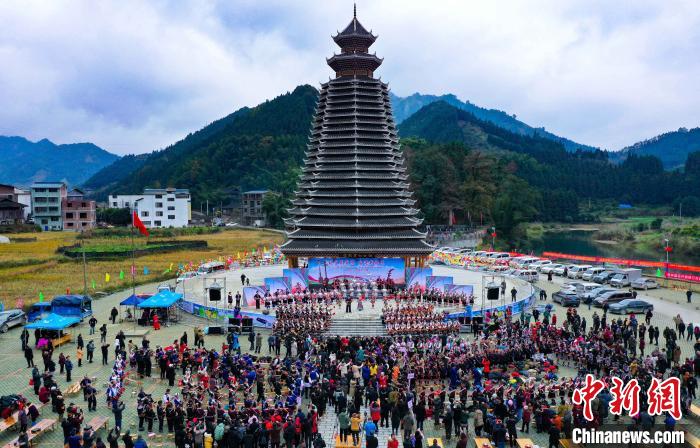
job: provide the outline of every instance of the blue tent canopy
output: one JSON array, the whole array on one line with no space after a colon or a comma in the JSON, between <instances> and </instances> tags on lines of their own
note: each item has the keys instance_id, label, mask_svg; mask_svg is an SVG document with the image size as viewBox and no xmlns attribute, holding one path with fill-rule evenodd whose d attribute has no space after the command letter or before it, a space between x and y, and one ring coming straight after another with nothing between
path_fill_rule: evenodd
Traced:
<instances>
[{"instance_id":1,"label":"blue tent canopy","mask_svg":"<svg viewBox=\"0 0 700 448\"><path fill-rule=\"evenodd\" d=\"M140 303L136 306L139 308L167 308L173 305L182 298L182 294L169 291L163 290Z\"/></svg>"},{"instance_id":2,"label":"blue tent canopy","mask_svg":"<svg viewBox=\"0 0 700 448\"><path fill-rule=\"evenodd\" d=\"M120 305L125 306L136 306L138 305L149 298L153 296L149 294L132 294L132 295L123 300L120 304Z\"/></svg>"},{"instance_id":3,"label":"blue tent canopy","mask_svg":"<svg viewBox=\"0 0 700 448\"><path fill-rule=\"evenodd\" d=\"M28 324L24 328L31 329L58 330L64 330L64 329L80 322L80 318L76 317L64 316L52 313L47 316L47 317Z\"/></svg>"}]
</instances>

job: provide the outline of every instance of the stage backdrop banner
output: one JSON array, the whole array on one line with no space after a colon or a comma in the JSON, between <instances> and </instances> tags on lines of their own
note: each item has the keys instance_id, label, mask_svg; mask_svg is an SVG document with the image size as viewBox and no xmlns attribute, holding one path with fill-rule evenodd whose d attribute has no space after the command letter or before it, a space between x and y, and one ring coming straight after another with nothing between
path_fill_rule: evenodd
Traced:
<instances>
[{"instance_id":1,"label":"stage backdrop banner","mask_svg":"<svg viewBox=\"0 0 700 448\"><path fill-rule=\"evenodd\" d=\"M445 291L446 293L458 295L459 294L463 295L467 297L473 295L473 285L457 285L451 284L453 285L445 285Z\"/></svg>"},{"instance_id":2,"label":"stage backdrop banner","mask_svg":"<svg viewBox=\"0 0 700 448\"><path fill-rule=\"evenodd\" d=\"M309 284L313 285L317 285L321 284L323 278L327 278L330 284L335 280L340 280L347 279L351 281L367 282L374 281L378 279L387 280L391 280L397 285L405 285L405 264L403 259L399 258L310 258L308 264L308 276Z\"/></svg>"},{"instance_id":3,"label":"stage backdrop banner","mask_svg":"<svg viewBox=\"0 0 700 448\"><path fill-rule=\"evenodd\" d=\"M423 290L427 289L426 288L427 277L434 275L433 274L432 268L428 267L429 268L407 268L406 273L406 280L408 288L413 288L419 286Z\"/></svg>"},{"instance_id":4,"label":"stage backdrop banner","mask_svg":"<svg viewBox=\"0 0 700 448\"><path fill-rule=\"evenodd\" d=\"M283 271L283 276L289 278L292 290L294 293L298 290L302 290L308 287L308 273L306 268L284 268Z\"/></svg>"},{"instance_id":5,"label":"stage backdrop banner","mask_svg":"<svg viewBox=\"0 0 700 448\"><path fill-rule=\"evenodd\" d=\"M224 320L225 322L229 318L237 317L232 309L224 309L200 305L196 303L183 301L183 304L180 305L183 310L199 317L219 321ZM246 317L250 317L253 321L253 325L256 327L266 328L271 329L276 321L275 317L260 313L241 311L239 316Z\"/></svg>"},{"instance_id":6,"label":"stage backdrop banner","mask_svg":"<svg viewBox=\"0 0 700 448\"><path fill-rule=\"evenodd\" d=\"M428 276L426 280L426 289L432 289L445 290L447 285L453 285L453 277L447 276Z\"/></svg>"},{"instance_id":7,"label":"stage backdrop banner","mask_svg":"<svg viewBox=\"0 0 700 448\"><path fill-rule=\"evenodd\" d=\"M257 292L261 297L261 303L262 303L264 296L267 291L264 286L247 286L243 288L243 297L248 307L249 306L255 306L255 296Z\"/></svg>"},{"instance_id":8,"label":"stage backdrop banner","mask_svg":"<svg viewBox=\"0 0 700 448\"><path fill-rule=\"evenodd\" d=\"M291 291L291 285L289 277L272 277L270 278L265 278L264 283L265 283L265 287L272 295L277 291L283 292Z\"/></svg>"}]
</instances>

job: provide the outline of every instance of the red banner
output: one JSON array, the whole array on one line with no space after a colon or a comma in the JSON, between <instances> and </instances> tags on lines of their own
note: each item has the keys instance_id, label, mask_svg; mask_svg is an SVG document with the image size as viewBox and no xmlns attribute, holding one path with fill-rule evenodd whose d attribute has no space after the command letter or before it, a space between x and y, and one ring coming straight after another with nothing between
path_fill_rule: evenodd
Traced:
<instances>
[{"instance_id":1,"label":"red banner","mask_svg":"<svg viewBox=\"0 0 700 448\"><path fill-rule=\"evenodd\" d=\"M666 272L665 275L666 278L691 282L700 282L700 275L687 274L670 272Z\"/></svg>"},{"instance_id":2,"label":"red banner","mask_svg":"<svg viewBox=\"0 0 700 448\"><path fill-rule=\"evenodd\" d=\"M585 256L552 252L543 252L542 257L567 259L581 261L596 263L609 263L627 266L649 267L656 268L667 268L667 263L654 261L614 258L591 256ZM695 266L669 263L667 269L691 272L700 272L700 266Z\"/></svg>"}]
</instances>

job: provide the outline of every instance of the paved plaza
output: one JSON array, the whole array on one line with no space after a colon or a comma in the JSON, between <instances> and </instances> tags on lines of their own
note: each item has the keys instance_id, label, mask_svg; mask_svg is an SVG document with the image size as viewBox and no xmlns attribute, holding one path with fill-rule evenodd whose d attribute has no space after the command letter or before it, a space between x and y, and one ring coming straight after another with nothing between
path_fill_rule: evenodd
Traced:
<instances>
[{"instance_id":1,"label":"paved plaza","mask_svg":"<svg viewBox=\"0 0 700 448\"><path fill-rule=\"evenodd\" d=\"M34 400L35 396L29 382L31 369L27 368L20 347L20 329L16 328L0 336L0 354L3 361L0 365L0 391L2 395L20 393ZM648 293L643 292L639 295L655 304L654 323L662 329L666 326L673 327L672 317L680 313L686 322L700 323L700 315L695 304L687 305L680 291L661 290ZM110 348L109 366L100 366L99 338L99 333L93 337L98 347L94 364L84 363L80 368L74 361L73 383L85 375L96 378L96 385L98 392L98 410L89 414L81 393L66 397L66 404L74 402L84 409L87 422L94 414L109 417L109 428L113 425L113 416L106 404L104 392L106 380L111 370L113 352ZM180 323L155 331L151 328L147 335L152 347L169 345L186 331L191 342L193 326L207 326L207 321L185 316ZM125 291L94 300L93 307L99 325L107 323L108 332L107 341L111 344L119 329L134 330L134 323L112 324L108 321L109 311L132 291ZM226 272L227 286L234 292L240 288L240 274L244 273L251 278L251 284L261 284L264 277L280 275L282 269L281 265ZM475 285L475 292L480 292L480 274L457 268L434 266L436 275L451 275L455 277L455 283ZM138 385L132 383L127 388L125 399L127 406L124 416L124 429L130 429L133 435L138 433L135 395L138 391ZM157 368L155 368L155 377L143 379L142 387L155 398L163 395L168 383L158 379ZM52 433L48 433L37 439L35 446L44 447L61 447L62 433L60 426ZM336 422L333 411L330 407L319 425L326 441L331 442ZM444 437L444 429L427 420L424 432L427 437ZM70 330L75 335L82 334L86 344L93 338L86 322ZM75 358L76 347L73 342L56 349L54 359L62 352ZM536 284L548 291L549 296L558 289L561 278L550 284L546 279ZM212 335L205 338L207 347L220 347L224 341L224 336ZM682 358L692 357L692 341L681 340ZM174 446L172 438L160 440L157 436L148 446ZM0 435L0 446L15 438L17 433L9 430ZM390 431L381 427L379 434L379 447L384 448ZM593 309L589 311L586 305L577 309L591 324ZM546 436L534 434L534 428L528 436L546 447ZM700 429L696 422L684 420L690 431L700 435ZM137 292L154 292L158 284L136 287ZM529 285L516 282L519 297L529 291ZM42 417L55 417L48 405L40 411ZM563 321L565 310L555 304L555 312ZM64 389L69 385L63 376L58 375L58 382ZM368 316L379 311L382 307L379 303L373 312L368 306L365 311ZM566 368L561 368L560 375L566 376L575 373ZM41 354L35 350L35 362L41 366ZM246 338L241 337L243 350L249 348ZM470 427L470 447L473 446L473 428ZM454 446L457 440L453 438L446 446ZM342 318L345 311L338 309L338 318ZM106 432L102 429L99 434L105 440ZM264 343L263 356L268 351ZM472 335L461 335L471 340Z\"/></svg>"}]
</instances>

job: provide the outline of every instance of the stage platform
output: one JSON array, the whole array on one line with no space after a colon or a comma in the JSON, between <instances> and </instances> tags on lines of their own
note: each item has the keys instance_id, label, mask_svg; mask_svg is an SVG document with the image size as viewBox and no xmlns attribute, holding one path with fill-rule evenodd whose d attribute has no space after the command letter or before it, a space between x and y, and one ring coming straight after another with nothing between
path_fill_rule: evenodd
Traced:
<instances>
[{"instance_id":1,"label":"stage platform","mask_svg":"<svg viewBox=\"0 0 700 448\"><path fill-rule=\"evenodd\" d=\"M234 297L238 291L243 294L243 285L241 281L241 275L245 275L250 281L250 286L256 286L263 285L265 278L282 276L282 271L286 268L286 264L235 269L215 273L203 276L197 276L177 285L176 292L183 293L185 300L207 306L222 308L229 308L226 298L230 291ZM474 310L480 310L482 302L482 277L493 275L489 273L442 265L431 265L434 275L453 277L455 284L468 285L473 285L475 299ZM357 312L357 300L353 300L352 313L345 313L345 303L336 308L336 319L343 319L344 314L348 314L347 318L354 320L364 316L368 319L373 319L381 315L381 311L384 304L382 299L378 299L373 310L369 300L364 300L364 308L363 312ZM522 280L506 277L507 298L490 302L484 301L486 308L510 303L510 291L514 286L517 291L517 296L519 300L533 293L533 286ZM222 287L222 300L218 302L212 302L206 299L206 288L215 282ZM456 306L436 307L436 311L444 311L453 312L462 311L464 307ZM241 309L245 311L262 312L264 308L257 310L253 307L247 306L243 299ZM270 309L270 315L274 317L274 309Z\"/></svg>"}]
</instances>

